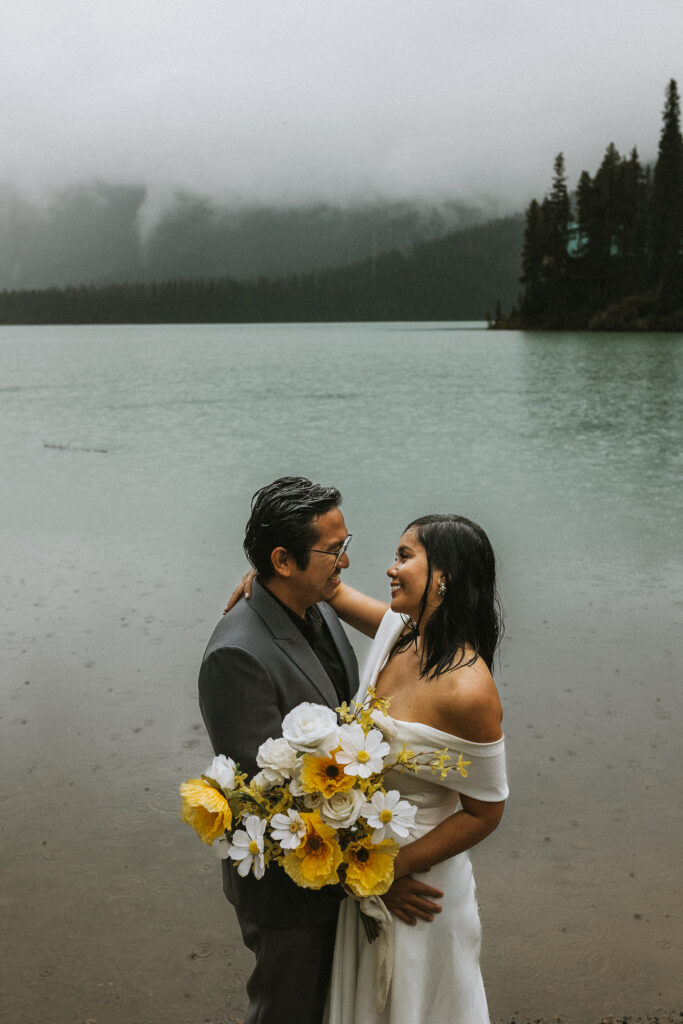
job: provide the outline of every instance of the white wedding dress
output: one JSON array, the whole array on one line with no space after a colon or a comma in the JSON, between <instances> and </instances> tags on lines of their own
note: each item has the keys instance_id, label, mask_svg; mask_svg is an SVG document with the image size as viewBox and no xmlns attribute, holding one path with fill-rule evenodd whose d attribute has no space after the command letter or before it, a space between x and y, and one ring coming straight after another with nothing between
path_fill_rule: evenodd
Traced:
<instances>
[{"instance_id":1,"label":"white wedding dress","mask_svg":"<svg viewBox=\"0 0 683 1024\"><path fill-rule=\"evenodd\" d=\"M442 910L431 923L419 920L415 926L406 925L391 914L388 938L393 948L393 968L384 1010L378 1011L378 958L381 954L381 940L369 944L354 900L347 899L341 903L325 1024L490 1024L479 963L481 934L474 879L467 851L414 876L443 891ZM404 843L423 835L459 808L459 792L483 801L499 801L508 797L503 739L489 743L471 743L421 723L400 721L383 716L381 727L394 752L406 744L414 751L448 748L453 765L462 753L468 777L450 771L445 779L426 770L418 775L390 772L385 787L399 790L406 799L417 805L415 834ZM357 700L362 699L376 680L404 624L401 616L389 610L382 621L368 657Z\"/></svg>"}]
</instances>

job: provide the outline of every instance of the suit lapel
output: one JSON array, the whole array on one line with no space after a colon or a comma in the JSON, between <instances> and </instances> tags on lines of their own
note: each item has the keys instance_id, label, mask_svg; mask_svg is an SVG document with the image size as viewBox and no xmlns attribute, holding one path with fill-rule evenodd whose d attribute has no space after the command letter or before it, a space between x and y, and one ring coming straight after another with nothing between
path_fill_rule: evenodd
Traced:
<instances>
[{"instance_id":1,"label":"suit lapel","mask_svg":"<svg viewBox=\"0 0 683 1024\"><path fill-rule=\"evenodd\" d=\"M339 698L329 677L311 648L301 636L297 639L292 638L274 637L276 643L282 649L307 677L318 692L326 705L334 709L339 704Z\"/></svg>"},{"instance_id":2,"label":"suit lapel","mask_svg":"<svg viewBox=\"0 0 683 1024\"><path fill-rule=\"evenodd\" d=\"M274 641L307 678L320 696L326 705L335 708L339 702L334 686L315 654L298 629L285 612L264 587L257 583L253 588L249 602L271 631Z\"/></svg>"}]
</instances>

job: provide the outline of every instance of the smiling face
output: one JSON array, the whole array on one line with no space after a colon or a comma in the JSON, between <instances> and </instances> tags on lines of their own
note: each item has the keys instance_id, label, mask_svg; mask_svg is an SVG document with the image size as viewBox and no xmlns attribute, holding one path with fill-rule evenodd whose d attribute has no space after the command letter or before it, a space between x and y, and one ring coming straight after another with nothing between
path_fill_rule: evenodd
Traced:
<instances>
[{"instance_id":1,"label":"smiling face","mask_svg":"<svg viewBox=\"0 0 683 1024\"><path fill-rule=\"evenodd\" d=\"M422 602L429 577L428 561L426 550L419 540L416 529L408 529L400 539L394 563L386 571L390 579L391 599L391 610L406 614L416 621L419 619ZM437 589L444 575L437 569L433 569L426 606L422 622L442 602Z\"/></svg>"},{"instance_id":2,"label":"smiling face","mask_svg":"<svg viewBox=\"0 0 683 1024\"><path fill-rule=\"evenodd\" d=\"M318 602L329 600L334 594L340 580L340 572L350 564L348 554L344 553L340 558L335 569L335 557L346 539L348 532L342 512L339 508L335 507L314 520L313 524L317 535L310 547L317 549L309 551L309 561L306 569L298 569L292 558L289 568L288 585L298 607L305 609Z\"/></svg>"}]
</instances>

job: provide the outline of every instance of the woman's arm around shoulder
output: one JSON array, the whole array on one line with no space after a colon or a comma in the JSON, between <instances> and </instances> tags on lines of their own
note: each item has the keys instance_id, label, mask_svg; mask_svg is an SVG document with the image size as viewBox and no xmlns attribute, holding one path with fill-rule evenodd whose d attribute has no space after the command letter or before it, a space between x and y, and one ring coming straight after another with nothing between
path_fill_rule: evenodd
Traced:
<instances>
[{"instance_id":1,"label":"woman's arm around shoulder","mask_svg":"<svg viewBox=\"0 0 683 1024\"><path fill-rule=\"evenodd\" d=\"M338 615L344 622L368 636L374 638L384 615L389 608L389 604L370 597L340 581L336 588L334 595L328 602ZM224 614L228 613L242 598L250 599L254 581L257 577L255 570L250 569L245 574L229 598Z\"/></svg>"},{"instance_id":2,"label":"woman's arm around shoulder","mask_svg":"<svg viewBox=\"0 0 683 1024\"><path fill-rule=\"evenodd\" d=\"M388 604L373 598L351 587L341 581L329 603L339 617L346 623L369 637L374 638L384 615L389 608Z\"/></svg>"}]
</instances>

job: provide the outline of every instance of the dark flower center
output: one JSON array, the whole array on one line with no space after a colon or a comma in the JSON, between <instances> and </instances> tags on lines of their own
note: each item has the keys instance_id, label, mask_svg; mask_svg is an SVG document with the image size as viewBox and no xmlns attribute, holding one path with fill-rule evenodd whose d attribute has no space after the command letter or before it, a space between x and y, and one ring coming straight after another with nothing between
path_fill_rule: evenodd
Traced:
<instances>
[{"instance_id":1,"label":"dark flower center","mask_svg":"<svg viewBox=\"0 0 683 1024\"><path fill-rule=\"evenodd\" d=\"M368 861L370 854L369 850L365 846L356 851L355 856L357 861L364 863Z\"/></svg>"},{"instance_id":2,"label":"dark flower center","mask_svg":"<svg viewBox=\"0 0 683 1024\"><path fill-rule=\"evenodd\" d=\"M328 778L335 779L339 776L339 767L336 765L329 765L326 769L326 774Z\"/></svg>"},{"instance_id":3,"label":"dark flower center","mask_svg":"<svg viewBox=\"0 0 683 1024\"><path fill-rule=\"evenodd\" d=\"M312 852L316 853L320 851L323 847L323 841L318 835L314 834L309 837L307 844L308 849Z\"/></svg>"}]
</instances>

